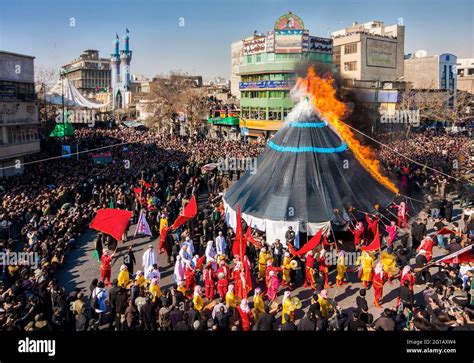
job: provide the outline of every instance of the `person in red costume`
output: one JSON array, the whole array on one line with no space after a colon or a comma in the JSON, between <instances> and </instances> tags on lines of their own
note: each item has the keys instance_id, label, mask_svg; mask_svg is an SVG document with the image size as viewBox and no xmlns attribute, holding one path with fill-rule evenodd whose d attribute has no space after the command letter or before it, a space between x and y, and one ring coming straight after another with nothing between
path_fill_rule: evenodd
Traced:
<instances>
[{"instance_id":1,"label":"person in red costume","mask_svg":"<svg viewBox=\"0 0 474 363\"><path fill-rule=\"evenodd\" d=\"M270 272L272 271L276 274L274 275L278 275L278 273L282 271L282 268L280 267L276 267L272 265L272 260L268 260L267 263L266 273L265 280L265 285L267 290L270 282Z\"/></svg>"},{"instance_id":2,"label":"person in red costume","mask_svg":"<svg viewBox=\"0 0 474 363\"><path fill-rule=\"evenodd\" d=\"M217 284L217 288L220 298L225 299L225 297L227 293L229 282L224 272L220 271L222 272L218 272L217 276L218 276Z\"/></svg>"},{"instance_id":3,"label":"person in red costume","mask_svg":"<svg viewBox=\"0 0 474 363\"><path fill-rule=\"evenodd\" d=\"M372 277L372 282L374 290L374 306L377 307L382 307L380 304L382 299L383 291L383 286L388 277L387 273L383 271L383 264L379 261L374 270L373 279Z\"/></svg>"},{"instance_id":4,"label":"person in red costume","mask_svg":"<svg viewBox=\"0 0 474 363\"><path fill-rule=\"evenodd\" d=\"M251 265L250 261L246 255L244 257L245 277L245 292L246 292L245 296L247 296L250 292L252 289L251 267Z\"/></svg>"},{"instance_id":5,"label":"person in red costume","mask_svg":"<svg viewBox=\"0 0 474 363\"><path fill-rule=\"evenodd\" d=\"M212 264L213 263L209 262L204 270L203 275L203 277L205 285L205 295L208 301L212 301L214 299L215 291L215 274L212 268Z\"/></svg>"},{"instance_id":6,"label":"person in red costume","mask_svg":"<svg viewBox=\"0 0 474 363\"><path fill-rule=\"evenodd\" d=\"M239 261L237 261L233 270L233 274L234 288L235 295L241 299L243 299L246 294L244 283L244 280L242 274L243 274L242 263Z\"/></svg>"},{"instance_id":7,"label":"person in red costume","mask_svg":"<svg viewBox=\"0 0 474 363\"><path fill-rule=\"evenodd\" d=\"M325 278L325 288L330 288L331 286L328 280L329 272L329 268L326 262L326 251L323 247L323 250L322 248L317 256L318 261L319 271L324 274Z\"/></svg>"},{"instance_id":8,"label":"person in red costume","mask_svg":"<svg viewBox=\"0 0 474 363\"><path fill-rule=\"evenodd\" d=\"M314 267L315 260L313 251L312 250L308 252L307 251L306 258L305 269L306 273L305 274L305 278L304 287L312 286L312 272L311 272Z\"/></svg>"},{"instance_id":9,"label":"person in red costume","mask_svg":"<svg viewBox=\"0 0 474 363\"><path fill-rule=\"evenodd\" d=\"M246 298L243 298L239 306L237 306L237 310L242 331L250 331L252 326L253 315L249 306Z\"/></svg>"},{"instance_id":10,"label":"person in red costume","mask_svg":"<svg viewBox=\"0 0 474 363\"><path fill-rule=\"evenodd\" d=\"M400 286L403 286L405 281L408 280L409 282L409 287L412 291L415 283L415 277L410 266L408 265L403 268L403 269L400 276Z\"/></svg>"},{"instance_id":11,"label":"person in red costume","mask_svg":"<svg viewBox=\"0 0 474 363\"><path fill-rule=\"evenodd\" d=\"M231 276L230 269L226 264L224 259L222 259L219 263L219 267L217 270L217 274L222 273L225 275L225 279L229 281Z\"/></svg>"},{"instance_id":12,"label":"person in red costume","mask_svg":"<svg viewBox=\"0 0 474 363\"><path fill-rule=\"evenodd\" d=\"M432 257L432 252L434 244L433 238L426 236L421 242L416 251L418 256L418 254L424 254L426 258L428 263L431 261Z\"/></svg>"},{"instance_id":13,"label":"person in red costume","mask_svg":"<svg viewBox=\"0 0 474 363\"><path fill-rule=\"evenodd\" d=\"M377 229L377 225L380 220L377 217L371 218L367 212L365 215L367 224L368 226L366 233L366 241L372 241L374 237L376 234Z\"/></svg>"},{"instance_id":14,"label":"person in red costume","mask_svg":"<svg viewBox=\"0 0 474 363\"><path fill-rule=\"evenodd\" d=\"M186 264L185 273L185 284L186 290L193 290L196 284L195 271L190 261L189 260Z\"/></svg>"},{"instance_id":15,"label":"person in red costume","mask_svg":"<svg viewBox=\"0 0 474 363\"><path fill-rule=\"evenodd\" d=\"M365 229L362 222L357 222L357 223L354 229L349 228L349 230L354 236L354 245L357 246L361 244L363 237Z\"/></svg>"},{"instance_id":16,"label":"person in red costume","mask_svg":"<svg viewBox=\"0 0 474 363\"><path fill-rule=\"evenodd\" d=\"M111 287L111 280L110 282L111 274L111 266L114 255L114 254L110 255L109 251L107 249L103 249L103 254L101 258L101 266L100 264L101 270L101 280L105 285L105 280L108 280L107 284Z\"/></svg>"},{"instance_id":17,"label":"person in red costume","mask_svg":"<svg viewBox=\"0 0 474 363\"><path fill-rule=\"evenodd\" d=\"M270 302L272 302L276 299L278 291L279 286L279 282L278 277L275 271L271 270L269 273L269 279L267 287L267 297L269 298Z\"/></svg>"},{"instance_id":18,"label":"person in red costume","mask_svg":"<svg viewBox=\"0 0 474 363\"><path fill-rule=\"evenodd\" d=\"M398 205L394 203L392 207L393 208L397 208L397 216L398 218L397 223L398 227L405 228L407 228L408 224L408 208L405 203L406 202L402 202Z\"/></svg>"}]
</instances>

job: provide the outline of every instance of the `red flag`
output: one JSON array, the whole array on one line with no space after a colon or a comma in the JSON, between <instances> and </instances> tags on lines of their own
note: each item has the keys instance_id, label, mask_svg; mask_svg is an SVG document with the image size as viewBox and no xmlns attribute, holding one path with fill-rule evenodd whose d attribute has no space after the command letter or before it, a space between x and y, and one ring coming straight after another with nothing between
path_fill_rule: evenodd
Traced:
<instances>
[{"instance_id":1,"label":"red flag","mask_svg":"<svg viewBox=\"0 0 474 363\"><path fill-rule=\"evenodd\" d=\"M380 240L380 236L378 224L376 230L373 241L367 246L363 246L360 248L364 251L370 251L379 250L381 246Z\"/></svg>"},{"instance_id":2,"label":"red flag","mask_svg":"<svg viewBox=\"0 0 474 363\"><path fill-rule=\"evenodd\" d=\"M189 202L185 207L182 214L177 217L179 218L177 218L172 226L173 229L177 229L180 226L185 223L189 220L197 216L197 204L194 195L193 195L190 200Z\"/></svg>"},{"instance_id":3,"label":"red flag","mask_svg":"<svg viewBox=\"0 0 474 363\"><path fill-rule=\"evenodd\" d=\"M321 240L323 229L321 228L316 235L313 236L302 248L297 251L296 251L292 245L288 243L289 248L290 252L291 253L296 256L303 255L318 246Z\"/></svg>"},{"instance_id":4,"label":"red flag","mask_svg":"<svg viewBox=\"0 0 474 363\"><path fill-rule=\"evenodd\" d=\"M158 250L160 251L160 254L164 248L165 243L168 231L172 228L166 226L162 228L159 240L159 246Z\"/></svg>"},{"instance_id":5,"label":"red flag","mask_svg":"<svg viewBox=\"0 0 474 363\"><path fill-rule=\"evenodd\" d=\"M441 262L448 263L453 263L457 264L462 263L474 262L474 257L472 254L471 250L473 245L470 245L458 251L443 257L435 262L437 262L437 263Z\"/></svg>"},{"instance_id":6,"label":"red flag","mask_svg":"<svg viewBox=\"0 0 474 363\"><path fill-rule=\"evenodd\" d=\"M445 227L441 228L436 234L438 235L442 235L455 234L456 232L449 229Z\"/></svg>"},{"instance_id":7,"label":"red flag","mask_svg":"<svg viewBox=\"0 0 474 363\"><path fill-rule=\"evenodd\" d=\"M287 243L289 250L289 252L293 255L297 255L297 251L294 248L291 243Z\"/></svg>"},{"instance_id":8,"label":"red flag","mask_svg":"<svg viewBox=\"0 0 474 363\"><path fill-rule=\"evenodd\" d=\"M141 189L143 188L133 188L133 190L137 196L140 196L141 195L143 190Z\"/></svg>"},{"instance_id":9,"label":"red flag","mask_svg":"<svg viewBox=\"0 0 474 363\"><path fill-rule=\"evenodd\" d=\"M122 237L126 230L130 219L132 216L132 212L126 210L114 209L100 209L91 223L89 228L91 228L110 235L118 241L121 241Z\"/></svg>"},{"instance_id":10,"label":"red flag","mask_svg":"<svg viewBox=\"0 0 474 363\"><path fill-rule=\"evenodd\" d=\"M196 270L200 268L204 262L205 258L205 255L202 256L197 260L195 268Z\"/></svg>"},{"instance_id":11,"label":"red flag","mask_svg":"<svg viewBox=\"0 0 474 363\"><path fill-rule=\"evenodd\" d=\"M147 189L151 187L151 184L142 179L141 181L140 179L140 184L144 186L145 189Z\"/></svg>"},{"instance_id":12,"label":"red flag","mask_svg":"<svg viewBox=\"0 0 474 363\"><path fill-rule=\"evenodd\" d=\"M234 256L238 255L242 257L244 254L245 256L246 244L245 239L242 233L242 229L241 216L240 206L238 204L237 209L237 214L236 219L237 217L236 226L236 234L233 245L232 250Z\"/></svg>"},{"instance_id":13,"label":"red flag","mask_svg":"<svg viewBox=\"0 0 474 363\"><path fill-rule=\"evenodd\" d=\"M246 235L245 237L246 241L252 243L256 248L261 249L262 247L254 238L251 233L251 229L250 225L247 229Z\"/></svg>"}]
</instances>

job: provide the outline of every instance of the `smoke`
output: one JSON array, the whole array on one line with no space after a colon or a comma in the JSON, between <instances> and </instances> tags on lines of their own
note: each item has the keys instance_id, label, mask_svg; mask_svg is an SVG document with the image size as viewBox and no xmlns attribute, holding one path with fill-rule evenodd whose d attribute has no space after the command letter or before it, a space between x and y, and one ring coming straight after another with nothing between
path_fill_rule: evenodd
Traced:
<instances>
[{"instance_id":1,"label":"smoke","mask_svg":"<svg viewBox=\"0 0 474 363\"><path fill-rule=\"evenodd\" d=\"M295 101L295 105L286 117L285 120L287 122L313 122L319 119L324 121L324 119L315 107L311 100L311 95L305 91L302 87L298 87L296 84L290 91L290 97Z\"/></svg>"}]
</instances>

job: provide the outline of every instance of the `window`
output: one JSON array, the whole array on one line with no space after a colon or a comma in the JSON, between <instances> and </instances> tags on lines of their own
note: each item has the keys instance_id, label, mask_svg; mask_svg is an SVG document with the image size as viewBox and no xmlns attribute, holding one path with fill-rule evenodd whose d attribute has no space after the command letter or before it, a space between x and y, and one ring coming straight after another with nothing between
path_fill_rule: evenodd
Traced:
<instances>
[{"instance_id":1,"label":"window","mask_svg":"<svg viewBox=\"0 0 474 363\"><path fill-rule=\"evenodd\" d=\"M256 63L260 63L261 61L261 54L257 54L256 57Z\"/></svg>"},{"instance_id":2,"label":"window","mask_svg":"<svg viewBox=\"0 0 474 363\"><path fill-rule=\"evenodd\" d=\"M357 43L352 43L344 46L344 54L350 54L357 53Z\"/></svg>"},{"instance_id":3,"label":"window","mask_svg":"<svg viewBox=\"0 0 474 363\"><path fill-rule=\"evenodd\" d=\"M250 64L252 63L252 57L253 56L249 55L247 57L247 63Z\"/></svg>"},{"instance_id":4,"label":"window","mask_svg":"<svg viewBox=\"0 0 474 363\"><path fill-rule=\"evenodd\" d=\"M280 108L270 108L268 114L268 120L281 120L282 118L282 112Z\"/></svg>"},{"instance_id":5,"label":"window","mask_svg":"<svg viewBox=\"0 0 474 363\"><path fill-rule=\"evenodd\" d=\"M355 61L351 61L353 62L345 62L344 65L344 71L355 71L357 68L357 62Z\"/></svg>"}]
</instances>

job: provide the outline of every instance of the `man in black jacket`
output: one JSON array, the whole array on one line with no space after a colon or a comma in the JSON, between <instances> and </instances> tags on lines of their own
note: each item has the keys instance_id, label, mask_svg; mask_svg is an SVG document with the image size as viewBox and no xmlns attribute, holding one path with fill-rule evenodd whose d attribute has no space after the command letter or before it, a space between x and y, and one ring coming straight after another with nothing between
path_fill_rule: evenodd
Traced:
<instances>
[{"instance_id":1,"label":"man in black jacket","mask_svg":"<svg viewBox=\"0 0 474 363\"><path fill-rule=\"evenodd\" d=\"M110 316L109 330L113 330L113 325L115 321L116 311L116 305L115 300L117 293L118 292L120 288L118 286L118 280L114 279L112 283L112 287L109 291L109 301L111 309Z\"/></svg>"},{"instance_id":2,"label":"man in black jacket","mask_svg":"<svg viewBox=\"0 0 474 363\"><path fill-rule=\"evenodd\" d=\"M408 307L406 308L412 309L412 307L414 303L414 297L412 289L411 290L409 286L411 281L405 280L404 285L400 287L399 298L403 308Z\"/></svg>"},{"instance_id":3,"label":"man in black jacket","mask_svg":"<svg viewBox=\"0 0 474 363\"><path fill-rule=\"evenodd\" d=\"M302 318L297 327L298 332L299 331L315 331L316 329L316 324L314 320L314 317L312 313L308 311L308 312L303 319Z\"/></svg>"},{"instance_id":4,"label":"man in black jacket","mask_svg":"<svg viewBox=\"0 0 474 363\"><path fill-rule=\"evenodd\" d=\"M417 248L420 244L423 238L426 236L427 232L426 225L422 222L420 218L417 218L415 222L413 223L411 227L412 243L412 249L416 250Z\"/></svg>"},{"instance_id":5,"label":"man in black jacket","mask_svg":"<svg viewBox=\"0 0 474 363\"><path fill-rule=\"evenodd\" d=\"M151 301L150 297L147 296L145 299L146 299L146 303L141 307L140 312L140 319L143 332L144 331L155 331L156 323L156 317L155 306Z\"/></svg>"},{"instance_id":6,"label":"man in black jacket","mask_svg":"<svg viewBox=\"0 0 474 363\"><path fill-rule=\"evenodd\" d=\"M135 265L136 261L134 254L132 250L133 246L131 245L130 245L127 250L127 252L124 257L124 263L127 267L130 276L133 275L134 263Z\"/></svg>"},{"instance_id":7,"label":"man in black jacket","mask_svg":"<svg viewBox=\"0 0 474 363\"><path fill-rule=\"evenodd\" d=\"M281 325L281 331L295 331L296 329L296 325L291 320L289 315L287 314L286 313L284 317L286 321L285 323Z\"/></svg>"},{"instance_id":8,"label":"man in black jacket","mask_svg":"<svg viewBox=\"0 0 474 363\"><path fill-rule=\"evenodd\" d=\"M221 306L219 311L220 312L216 314L216 318L215 319L217 323L219 330L227 331L229 330L230 322L231 319L233 314L232 310L230 308L227 312L224 306Z\"/></svg>"},{"instance_id":9,"label":"man in black jacket","mask_svg":"<svg viewBox=\"0 0 474 363\"><path fill-rule=\"evenodd\" d=\"M123 314L124 316L127 305L127 296L126 289L119 287L114 299L115 315L115 328L116 332L121 330L121 319Z\"/></svg>"},{"instance_id":10,"label":"man in black jacket","mask_svg":"<svg viewBox=\"0 0 474 363\"><path fill-rule=\"evenodd\" d=\"M274 327L275 329L276 320L274 315L269 313L269 306L265 304L264 309L264 313L259 317L255 330L262 331L271 331L275 330Z\"/></svg>"}]
</instances>

